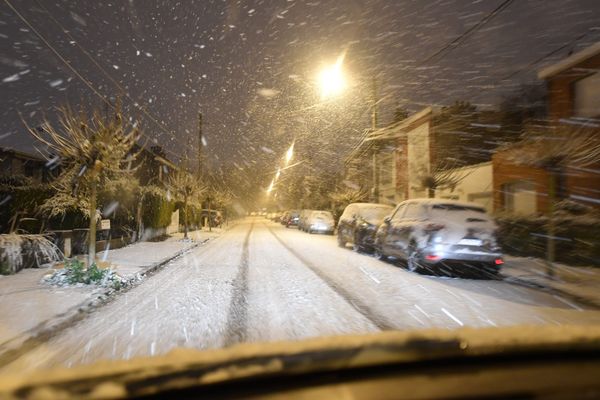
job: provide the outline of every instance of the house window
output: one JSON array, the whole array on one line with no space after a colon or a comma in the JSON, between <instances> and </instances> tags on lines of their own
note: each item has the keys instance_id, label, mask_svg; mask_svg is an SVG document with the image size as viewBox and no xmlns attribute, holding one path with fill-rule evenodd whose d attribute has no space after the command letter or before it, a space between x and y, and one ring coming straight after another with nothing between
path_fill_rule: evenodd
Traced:
<instances>
[{"instance_id":1,"label":"house window","mask_svg":"<svg viewBox=\"0 0 600 400\"><path fill-rule=\"evenodd\" d=\"M504 201L504 210L517 214L533 214L537 212L537 195L534 184L528 181L521 181L517 182L514 182L503 184L502 189Z\"/></svg>"},{"instance_id":2,"label":"house window","mask_svg":"<svg viewBox=\"0 0 600 400\"><path fill-rule=\"evenodd\" d=\"M574 87L574 115L578 117L591 117L591 118L600 116L600 73L597 72L589 76L575 82Z\"/></svg>"}]
</instances>

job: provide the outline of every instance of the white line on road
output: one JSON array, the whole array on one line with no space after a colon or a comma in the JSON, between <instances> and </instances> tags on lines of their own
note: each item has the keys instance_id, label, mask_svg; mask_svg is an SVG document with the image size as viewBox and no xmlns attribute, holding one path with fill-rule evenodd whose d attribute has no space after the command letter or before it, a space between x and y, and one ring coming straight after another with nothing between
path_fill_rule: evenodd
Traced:
<instances>
[{"instance_id":1,"label":"white line on road","mask_svg":"<svg viewBox=\"0 0 600 400\"><path fill-rule=\"evenodd\" d=\"M417 286L418 286L424 290L425 292L429 294L430 292L431 294L430 290L429 290L424 286L421 284L417 284Z\"/></svg>"},{"instance_id":2,"label":"white line on road","mask_svg":"<svg viewBox=\"0 0 600 400\"><path fill-rule=\"evenodd\" d=\"M135 332L135 327L136 321L137 320L133 319L131 324L130 335L130 336L134 336Z\"/></svg>"},{"instance_id":3,"label":"white line on road","mask_svg":"<svg viewBox=\"0 0 600 400\"><path fill-rule=\"evenodd\" d=\"M380 281L365 270L364 270L362 266L359 266L360 270L371 279L378 284L380 284Z\"/></svg>"},{"instance_id":4,"label":"white line on road","mask_svg":"<svg viewBox=\"0 0 600 400\"><path fill-rule=\"evenodd\" d=\"M424 315L428 318L430 319L431 318L430 315L425 312L421 307L416 304L414 304L414 307Z\"/></svg>"},{"instance_id":5,"label":"white line on road","mask_svg":"<svg viewBox=\"0 0 600 400\"><path fill-rule=\"evenodd\" d=\"M579 311L583 311L583 309L575 304L557 295L553 295L553 297L567 305Z\"/></svg>"},{"instance_id":6,"label":"white line on road","mask_svg":"<svg viewBox=\"0 0 600 400\"><path fill-rule=\"evenodd\" d=\"M474 304L479 307L481 307L481 303L477 301L468 295L464 293L461 293L462 296Z\"/></svg>"},{"instance_id":7,"label":"white line on road","mask_svg":"<svg viewBox=\"0 0 600 400\"><path fill-rule=\"evenodd\" d=\"M459 319L454 316L444 308L441 308L441 311L444 312L444 313L458 324L461 326L465 326L464 325Z\"/></svg>"},{"instance_id":8,"label":"white line on road","mask_svg":"<svg viewBox=\"0 0 600 400\"><path fill-rule=\"evenodd\" d=\"M425 326L426 324L414 314L414 311L410 310L409 309L408 313L411 317L418 321L420 324Z\"/></svg>"}]
</instances>

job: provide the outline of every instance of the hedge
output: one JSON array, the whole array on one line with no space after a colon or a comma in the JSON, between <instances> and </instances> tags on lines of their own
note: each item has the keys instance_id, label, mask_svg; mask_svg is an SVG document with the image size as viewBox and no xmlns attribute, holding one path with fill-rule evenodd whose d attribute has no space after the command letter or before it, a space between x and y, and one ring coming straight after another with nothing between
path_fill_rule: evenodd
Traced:
<instances>
[{"instance_id":1,"label":"hedge","mask_svg":"<svg viewBox=\"0 0 600 400\"><path fill-rule=\"evenodd\" d=\"M145 227L154 229L165 228L171 223L171 216L175 209L175 203L166 199L158 194L152 193L148 193L144 198L142 214L142 220Z\"/></svg>"},{"instance_id":2,"label":"hedge","mask_svg":"<svg viewBox=\"0 0 600 400\"><path fill-rule=\"evenodd\" d=\"M555 234L556 252L556 261L571 265L579 265L600 267L600 221L597 217L581 216L555 217L556 230ZM546 258L547 233L548 217L503 216L495 218L498 225L498 240L506 254L518 256L528 256L542 258Z\"/></svg>"}]
</instances>

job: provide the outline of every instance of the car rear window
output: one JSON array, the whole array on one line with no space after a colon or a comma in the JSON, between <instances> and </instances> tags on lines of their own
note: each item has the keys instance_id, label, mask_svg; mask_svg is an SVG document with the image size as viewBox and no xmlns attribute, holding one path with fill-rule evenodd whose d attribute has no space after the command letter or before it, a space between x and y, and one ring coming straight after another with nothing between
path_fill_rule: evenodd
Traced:
<instances>
[{"instance_id":1,"label":"car rear window","mask_svg":"<svg viewBox=\"0 0 600 400\"><path fill-rule=\"evenodd\" d=\"M330 212L322 211L317 211L312 214L313 219L314 218L319 218L323 219L332 220L333 218L332 214Z\"/></svg>"},{"instance_id":2,"label":"car rear window","mask_svg":"<svg viewBox=\"0 0 600 400\"><path fill-rule=\"evenodd\" d=\"M432 206L433 211L434 210L447 211L469 211L486 214L484 213L486 213L485 209L479 207L473 206L460 205L452 204L436 204Z\"/></svg>"},{"instance_id":3,"label":"car rear window","mask_svg":"<svg viewBox=\"0 0 600 400\"><path fill-rule=\"evenodd\" d=\"M367 207L359 209L359 214L366 220L370 222L372 221L375 223L380 222L388 215L393 211L393 207Z\"/></svg>"}]
</instances>

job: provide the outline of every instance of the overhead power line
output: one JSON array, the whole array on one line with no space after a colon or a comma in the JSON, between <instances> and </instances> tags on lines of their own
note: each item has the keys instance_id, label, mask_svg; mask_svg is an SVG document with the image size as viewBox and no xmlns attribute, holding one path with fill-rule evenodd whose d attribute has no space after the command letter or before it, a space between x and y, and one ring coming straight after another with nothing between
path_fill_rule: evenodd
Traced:
<instances>
[{"instance_id":1,"label":"overhead power line","mask_svg":"<svg viewBox=\"0 0 600 400\"><path fill-rule=\"evenodd\" d=\"M428 62L439 55L446 54L451 51L457 47L465 40L490 21L513 3L514 0L505 0L497 7L485 16L473 26L456 38L448 43L437 51L422 61L421 64L424 64Z\"/></svg>"},{"instance_id":2,"label":"overhead power line","mask_svg":"<svg viewBox=\"0 0 600 400\"><path fill-rule=\"evenodd\" d=\"M114 110L116 110L115 106L91 84L92 83L83 76L59 53L37 29L19 12L9 0L4 0L7 5L31 30L53 53L62 63L98 97L109 107ZM164 150L179 158L183 158L181 155L166 149ZM149 140L154 141L154 137L153 139L143 132L140 133ZM126 122L132 126L131 120ZM145 148L145 144L141 147ZM167 132L171 135L173 133Z\"/></svg>"},{"instance_id":3,"label":"overhead power line","mask_svg":"<svg viewBox=\"0 0 600 400\"><path fill-rule=\"evenodd\" d=\"M97 61L79 42L50 12L39 0L35 1L41 9L43 9L50 18L62 31L84 54L123 94L128 99L131 101L133 106L137 108L164 132L165 132L172 136L176 141L185 146L188 146L178 139L172 130L168 128L165 124L160 122L157 117L150 113L128 94L127 90L104 69Z\"/></svg>"}]
</instances>

